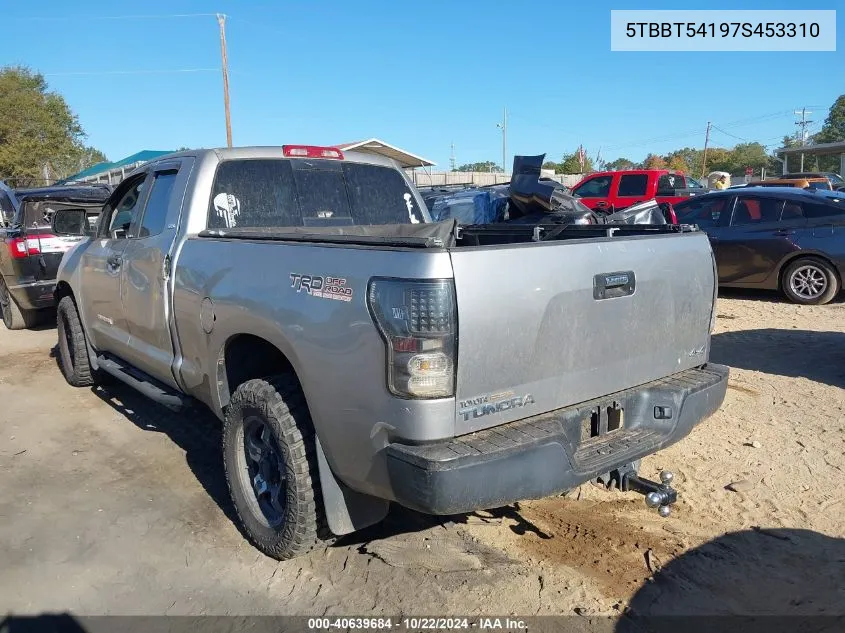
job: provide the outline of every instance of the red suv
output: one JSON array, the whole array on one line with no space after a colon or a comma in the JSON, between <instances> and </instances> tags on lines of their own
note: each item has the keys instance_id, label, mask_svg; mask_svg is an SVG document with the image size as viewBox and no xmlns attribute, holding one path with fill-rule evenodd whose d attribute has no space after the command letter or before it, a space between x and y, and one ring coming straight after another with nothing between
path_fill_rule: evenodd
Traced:
<instances>
[{"instance_id":1,"label":"red suv","mask_svg":"<svg viewBox=\"0 0 845 633\"><path fill-rule=\"evenodd\" d=\"M613 213L640 202L653 199L660 203L676 204L692 196L706 191L698 182L687 178L682 172L667 170L627 170L592 173L581 180L572 190L573 195L578 196L585 205L592 209L608 213ZM670 207L667 220L674 222L674 212Z\"/></svg>"}]
</instances>

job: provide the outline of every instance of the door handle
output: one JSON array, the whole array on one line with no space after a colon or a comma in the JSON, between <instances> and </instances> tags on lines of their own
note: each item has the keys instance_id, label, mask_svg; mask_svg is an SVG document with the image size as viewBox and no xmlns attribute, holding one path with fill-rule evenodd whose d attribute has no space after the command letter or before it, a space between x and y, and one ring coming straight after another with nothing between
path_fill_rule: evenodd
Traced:
<instances>
[{"instance_id":1,"label":"door handle","mask_svg":"<svg viewBox=\"0 0 845 633\"><path fill-rule=\"evenodd\" d=\"M774 235L779 236L784 236L793 235L796 231L792 229L780 229L775 231L774 230Z\"/></svg>"},{"instance_id":2,"label":"door handle","mask_svg":"<svg viewBox=\"0 0 845 633\"><path fill-rule=\"evenodd\" d=\"M601 209L605 209L608 207L608 203L604 201L598 201L596 204L596 208Z\"/></svg>"}]
</instances>

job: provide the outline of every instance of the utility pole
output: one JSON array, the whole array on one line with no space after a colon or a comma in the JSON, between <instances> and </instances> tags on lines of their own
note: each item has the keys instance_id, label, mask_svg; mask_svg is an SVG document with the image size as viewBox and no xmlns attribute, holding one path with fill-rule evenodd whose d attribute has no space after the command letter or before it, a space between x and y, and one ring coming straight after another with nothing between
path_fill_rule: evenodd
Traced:
<instances>
[{"instance_id":1,"label":"utility pole","mask_svg":"<svg viewBox=\"0 0 845 633\"><path fill-rule=\"evenodd\" d=\"M706 134L704 147L702 169L701 178L704 178L706 171L707 149L708 151L709 138L711 127L711 122L707 121Z\"/></svg>"},{"instance_id":2,"label":"utility pole","mask_svg":"<svg viewBox=\"0 0 845 633\"><path fill-rule=\"evenodd\" d=\"M455 172L456 168L455 146L453 142L451 144L450 165L451 171Z\"/></svg>"},{"instance_id":3,"label":"utility pole","mask_svg":"<svg viewBox=\"0 0 845 633\"><path fill-rule=\"evenodd\" d=\"M228 67L226 41L225 32L225 14L217 14L217 19L219 24L222 62L223 85L224 91L224 101L226 128L227 147L232 147L232 136L230 114L229 87L228 74Z\"/></svg>"},{"instance_id":4,"label":"utility pole","mask_svg":"<svg viewBox=\"0 0 845 633\"><path fill-rule=\"evenodd\" d=\"M503 118L502 122L497 124L497 128L502 129L502 163L503 173L507 173L507 164L506 160L507 152L507 112L506 108L503 108Z\"/></svg>"},{"instance_id":5,"label":"utility pole","mask_svg":"<svg viewBox=\"0 0 845 633\"><path fill-rule=\"evenodd\" d=\"M800 111L795 109L794 114L801 114L801 121L794 123L800 127L801 148L806 145L807 135L806 129L809 124L813 122L813 121L805 119L807 114L812 114L812 112L803 107ZM804 172L804 153L802 152L800 156L800 172Z\"/></svg>"}]
</instances>

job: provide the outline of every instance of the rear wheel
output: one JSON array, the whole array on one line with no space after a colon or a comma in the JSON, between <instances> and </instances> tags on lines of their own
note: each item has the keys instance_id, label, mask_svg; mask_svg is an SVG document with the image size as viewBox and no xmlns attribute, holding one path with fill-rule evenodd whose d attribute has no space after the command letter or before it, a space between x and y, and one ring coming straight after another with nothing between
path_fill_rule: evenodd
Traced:
<instances>
[{"instance_id":1,"label":"rear wheel","mask_svg":"<svg viewBox=\"0 0 845 633\"><path fill-rule=\"evenodd\" d=\"M32 327L37 322L37 314L35 311L23 310L19 307L9 290L4 281L0 280L0 307L4 324L10 330L18 330Z\"/></svg>"},{"instance_id":2,"label":"rear wheel","mask_svg":"<svg viewBox=\"0 0 845 633\"><path fill-rule=\"evenodd\" d=\"M89 360L85 336L74 300L71 296L65 296L60 300L57 311L57 323L59 358L62 371L68 383L77 387L91 386L95 384L95 378Z\"/></svg>"},{"instance_id":3,"label":"rear wheel","mask_svg":"<svg viewBox=\"0 0 845 633\"><path fill-rule=\"evenodd\" d=\"M838 292L840 287L839 279L833 267L826 261L814 258L800 258L790 263L784 272L781 284L782 290L789 300L796 303L808 305L826 304L832 300Z\"/></svg>"},{"instance_id":4,"label":"rear wheel","mask_svg":"<svg viewBox=\"0 0 845 633\"><path fill-rule=\"evenodd\" d=\"M248 538L262 552L281 561L308 553L327 535L318 478L313 428L305 399L295 377L283 375L271 378L248 380L236 389L227 408L223 434L223 454L226 476L234 506Z\"/></svg>"}]
</instances>

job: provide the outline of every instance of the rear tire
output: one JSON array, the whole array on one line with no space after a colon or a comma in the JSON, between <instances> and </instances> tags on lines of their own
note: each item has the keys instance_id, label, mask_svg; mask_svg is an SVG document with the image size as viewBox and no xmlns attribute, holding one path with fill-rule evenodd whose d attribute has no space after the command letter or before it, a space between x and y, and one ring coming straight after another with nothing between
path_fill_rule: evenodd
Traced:
<instances>
[{"instance_id":1,"label":"rear tire","mask_svg":"<svg viewBox=\"0 0 845 633\"><path fill-rule=\"evenodd\" d=\"M95 384L95 376L90 364L85 336L74 300L71 296L65 296L60 300L57 311L57 323L59 358L62 371L68 383L73 386L78 387L91 386Z\"/></svg>"},{"instance_id":2,"label":"rear tire","mask_svg":"<svg viewBox=\"0 0 845 633\"><path fill-rule=\"evenodd\" d=\"M328 536L320 491L314 432L305 398L295 377L288 374L264 379L248 380L236 389L226 410L223 432L223 462L231 497L242 526L249 540L263 553L278 560L285 560L308 553Z\"/></svg>"},{"instance_id":3,"label":"rear tire","mask_svg":"<svg viewBox=\"0 0 845 633\"><path fill-rule=\"evenodd\" d=\"M10 330L19 330L31 327L36 324L38 315L36 311L22 310L12 296L5 282L0 279L0 307L2 310L2 316L5 326Z\"/></svg>"},{"instance_id":4,"label":"rear tire","mask_svg":"<svg viewBox=\"0 0 845 633\"><path fill-rule=\"evenodd\" d=\"M795 303L807 305L819 305L828 303L838 294L840 287L840 282L836 272L830 264L824 260L816 258L802 257L790 263L784 271L781 282L781 290L789 300Z\"/></svg>"}]
</instances>

